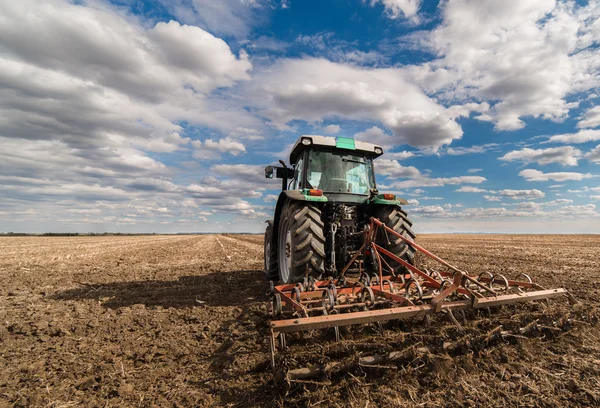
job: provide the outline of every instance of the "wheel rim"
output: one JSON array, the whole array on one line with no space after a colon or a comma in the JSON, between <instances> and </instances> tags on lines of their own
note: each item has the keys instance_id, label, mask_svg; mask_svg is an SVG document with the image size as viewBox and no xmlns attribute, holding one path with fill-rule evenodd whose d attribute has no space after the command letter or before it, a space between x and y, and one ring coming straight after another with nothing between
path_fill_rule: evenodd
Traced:
<instances>
[{"instance_id":1,"label":"wheel rim","mask_svg":"<svg viewBox=\"0 0 600 408\"><path fill-rule=\"evenodd\" d=\"M290 273L292 262L292 244L291 233L289 229L289 223L287 219L282 220L281 231L279 242L279 248L278 253L279 263L280 277L281 281L285 283L289 283Z\"/></svg>"}]
</instances>

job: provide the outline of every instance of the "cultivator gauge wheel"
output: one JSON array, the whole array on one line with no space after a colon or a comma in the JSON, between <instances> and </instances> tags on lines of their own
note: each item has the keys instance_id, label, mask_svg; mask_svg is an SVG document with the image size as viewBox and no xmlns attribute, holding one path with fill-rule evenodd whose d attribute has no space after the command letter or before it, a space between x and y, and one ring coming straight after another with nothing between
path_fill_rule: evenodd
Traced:
<instances>
[{"instance_id":1,"label":"cultivator gauge wheel","mask_svg":"<svg viewBox=\"0 0 600 408\"><path fill-rule=\"evenodd\" d=\"M455 267L391 228L377 218L371 218L370 225L365 231L364 243L361 249L340 272L339 276L322 280L307 279L302 283L278 285L274 287L273 302L273 318L270 322L272 361L275 365L276 342L282 347L286 346L285 333L328 328L334 328L335 340L340 341L339 327L371 323L376 323L379 332L383 334L382 322L424 316L428 321L430 316L443 311L457 327L462 328L455 315L455 311L466 322L465 310L487 310L491 315L491 308L506 305L564 297L572 304L578 303L565 288L545 289L534 283L527 274L521 273L512 278L484 271L476 277ZM397 256L377 243L382 232L401 241L409 248L406 252L419 252L439 263L445 269L435 270L421 270L406 260ZM370 274L362 267L365 257L373 254L377 257L378 273Z\"/></svg>"}]
</instances>

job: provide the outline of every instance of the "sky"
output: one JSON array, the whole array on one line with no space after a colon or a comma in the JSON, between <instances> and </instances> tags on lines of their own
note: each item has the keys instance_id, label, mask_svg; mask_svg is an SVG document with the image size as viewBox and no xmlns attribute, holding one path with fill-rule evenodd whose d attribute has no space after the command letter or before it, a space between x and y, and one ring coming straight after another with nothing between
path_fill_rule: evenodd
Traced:
<instances>
[{"instance_id":1,"label":"sky","mask_svg":"<svg viewBox=\"0 0 600 408\"><path fill-rule=\"evenodd\" d=\"M289 159L289 150L300 134L318 134L373 142L382 146L386 153L375 161L379 191L394 193L410 201L407 210L417 233L441 232L524 233L600 233L600 1L506 0L58 0L0 0L0 232L261 232L272 213L281 183L264 179L264 166Z\"/></svg>"}]
</instances>

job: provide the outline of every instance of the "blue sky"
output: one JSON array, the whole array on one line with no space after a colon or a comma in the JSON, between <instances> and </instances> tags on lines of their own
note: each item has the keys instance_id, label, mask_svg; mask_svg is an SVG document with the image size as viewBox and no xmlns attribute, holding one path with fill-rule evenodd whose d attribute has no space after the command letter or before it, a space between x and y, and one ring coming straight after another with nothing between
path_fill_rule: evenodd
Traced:
<instances>
[{"instance_id":1,"label":"blue sky","mask_svg":"<svg viewBox=\"0 0 600 408\"><path fill-rule=\"evenodd\" d=\"M152 0L0 1L0 231L129 232L261 232L272 210L279 183L263 179L264 166L286 158L290 147L301 133L351 137L381 144L387 153L376 162L379 188L406 197L417 232L600 233L600 5L599 1L531 1L307 0Z\"/></svg>"}]
</instances>

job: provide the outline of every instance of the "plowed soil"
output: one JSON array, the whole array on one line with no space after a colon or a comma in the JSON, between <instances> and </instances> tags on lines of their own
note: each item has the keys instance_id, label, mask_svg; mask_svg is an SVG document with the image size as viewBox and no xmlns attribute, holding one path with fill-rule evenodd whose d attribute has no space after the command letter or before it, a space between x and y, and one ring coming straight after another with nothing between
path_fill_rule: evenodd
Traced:
<instances>
[{"instance_id":1,"label":"plowed soil","mask_svg":"<svg viewBox=\"0 0 600 408\"><path fill-rule=\"evenodd\" d=\"M267 338L267 285L262 275L262 236L240 235L85 237L2 237L0 246L0 406L98 406L358 406L591 406L600 404L600 334L597 315L600 302L600 236L422 235L417 242L474 275L486 270L512 277L523 271L544 287L565 287L582 303L572 307L563 299L520 306L467 314L460 328L446 316L385 324L382 332L376 324L342 331L343 341L336 343L328 330L287 336L287 348L278 354L280 381L275 384ZM340 364L307 381L285 381L285 369L316 364L327 365L335 360ZM405 350L405 358L373 367L361 366L359 357Z\"/></svg>"}]
</instances>

